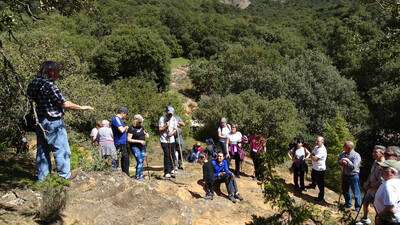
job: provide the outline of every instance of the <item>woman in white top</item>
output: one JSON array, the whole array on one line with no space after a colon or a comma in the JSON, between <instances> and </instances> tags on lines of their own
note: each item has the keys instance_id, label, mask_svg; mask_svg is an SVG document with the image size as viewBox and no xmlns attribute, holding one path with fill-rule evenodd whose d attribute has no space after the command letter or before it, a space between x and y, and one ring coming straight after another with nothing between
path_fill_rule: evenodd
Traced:
<instances>
[{"instance_id":1,"label":"woman in white top","mask_svg":"<svg viewBox=\"0 0 400 225\"><path fill-rule=\"evenodd\" d=\"M295 189L304 191L305 190L304 179L305 172L307 169L307 165L304 159L309 158L310 154L309 150L304 147L303 146L304 142L303 138L300 137L295 139L295 142L296 146L289 151L288 154L289 157L292 161L293 178L294 180ZM300 187L298 183L298 182L298 178L300 178Z\"/></svg>"},{"instance_id":2,"label":"woman in white top","mask_svg":"<svg viewBox=\"0 0 400 225\"><path fill-rule=\"evenodd\" d=\"M219 127L218 128L218 133L219 143L221 147L221 150L224 156L224 158L227 158L229 156L227 150L227 138L231 131L231 128L229 124L227 124L227 122L226 118L221 118Z\"/></svg>"},{"instance_id":3,"label":"woman in white top","mask_svg":"<svg viewBox=\"0 0 400 225\"><path fill-rule=\"evenodd\" d=\"M243 153L241 142L242 142L242 134L238 131L238 127L235 123L232 127L231 131L227 138L227 147L229 150L229 155L230 159L234 159L235 161L235 176L239 178L240 176L240 172L241 156L240 158L241 153Z\"/></svg>"}]
</instances>

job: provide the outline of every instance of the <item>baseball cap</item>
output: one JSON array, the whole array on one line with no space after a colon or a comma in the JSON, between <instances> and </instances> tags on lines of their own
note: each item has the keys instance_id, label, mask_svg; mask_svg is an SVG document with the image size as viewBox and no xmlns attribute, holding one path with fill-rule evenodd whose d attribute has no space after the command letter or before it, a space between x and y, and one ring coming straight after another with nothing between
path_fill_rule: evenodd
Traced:
<instances>
[{"instance_id":1,"label":"baseball cap","mask_svg":"<svg viewBox=\"0 0 400 225\"><path fill-rule=\"evenodd\" d=\"M126 107L120 107L117 112L117 113L121 113L128 114L128 108Z\"/></svg>"},{"instance_id":2,"label":"baseball cap","mask_svg":"<svg viewBox=\"0 0 400 225\"><path fill-rule=\"evenodd\" d=\"M400 156L400 147L396 146L389 146L388 148L387 146L385 153L388 153L393 154L399 156Z\"/></svg>"},{"instance_id":3,"label":"baseball cap","mask_svg":"<svg viewBox=\"0 0 400 225\"><path fill-rule=\"evenodd\" d=\"M169 114L174 114L174 108L171 106L167 106L166 109L166 113Z\"/></svg>"},{"instance_id":4,"label":"baseball cap","mask_svg":"<svg viewBox=\"0 0 400 225\"><path fill-rule=\"evenodd\" d=\"M387 167L393 168L399 171L400 171L400 161L394 160L386 160L382 162L378 162L378 165L382 166L380 167L389 168Z\"/></svg>"}]
</instances>

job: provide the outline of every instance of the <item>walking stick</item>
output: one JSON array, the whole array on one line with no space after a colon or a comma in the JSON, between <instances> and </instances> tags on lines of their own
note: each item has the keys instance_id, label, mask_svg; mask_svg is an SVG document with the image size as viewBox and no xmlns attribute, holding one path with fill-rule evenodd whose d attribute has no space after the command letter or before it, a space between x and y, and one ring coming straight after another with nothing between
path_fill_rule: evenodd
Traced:
<instances>
[{"instance_id":1,"label":"walking stick","mask_svg":"<svg viewBox=\"0 0 400 225\"><path fill-rule=\"evenodd\" d=\"M353 221L354 225L355 223L356 222L360 212L363 206L365 199L366 195L365 193L362 199L361 205L358 211L357 212L356 216Z\"/></svg>"},{"instance_id":2,"label":"walking stick","mask_svg":"<svg viewBox=\"0 0 400 225\"><path fill-rule=\"evenodd\" d=\"M151 180L151 177L149 167L148 161L147 150L147 145L146 148L146 152L145 161L147 169L149 180Z\"/></svg>"},{"instance_id":3,"label":"walking stick","mask_svg":"<svg viewBox=\"0 0 400 225\"><path fill-rule=\"evenodd\" d=\"M172 156L172 151L171 147L172 147L170 140L170 137L166 137L168 138L168 143L167 141L168 145L168 148L170 159L172 163L173 167L173 171L175 168L175 162Z\"/></svg>"},{"instance_id":4,"label":"walking stick","mask_svg":"<svg viewBox=\"0 0 400 225\"><path fill-rule=\"evenodd\" d=\"M181 166L183 170L184 168L184 163L182 149L182 144L181 140L183 140L183 136L181 136L181 132L180 134L179 129L177 129L178 144L179 148L179 152L181 159ZM177 160L179 163L179 158Z\"/></svg>"}]
</instances>

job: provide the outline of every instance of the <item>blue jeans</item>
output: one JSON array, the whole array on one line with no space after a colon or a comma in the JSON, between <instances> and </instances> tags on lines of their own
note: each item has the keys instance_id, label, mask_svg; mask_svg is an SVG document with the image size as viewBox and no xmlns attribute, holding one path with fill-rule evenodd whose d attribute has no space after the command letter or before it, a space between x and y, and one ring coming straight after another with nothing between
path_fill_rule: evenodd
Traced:
<instances>
[{"instance_id":1,"label":"blue jeans","mask_svg":"<svg viewBox=\"0 0 400 225\"><path fill-rule=\"evenodd\" d=\"M357 173L356 175L352 175L350 176L346 175L342 175L342 189L345 200L345 207L350 208L351 208L352 204L351 202L352 198L351 190L353 192L355 200L355 208L358 209L361 207L361 194L360 187L359 176Z\"/></svg>"},{"instance_id":2,"label":"blue jeans","mask_svg":"<svg viewBox=\"0 0 400 225\"><path fill-rule=\"evenodd\" d=\"M50 151L52 151L55 159L58 175L66 179L67 179L71 176L70 169L70 157L71 153L64 121L61 119L51 121L47 119L45 119L40 122L45 131L45 135L43 135L43 131L37 126L36 132L37 140L36 169L36 174L39 181L43 181L50 172L52 168L50 157Z\"/></svg>"},{"instance_id":3,"label":"blue jeans","mask_svg":"<svg viewBox=\"0 0 400 225\"><path fill-rule=\"evenodd\" d=\"M132 146L131 150L133 155L135 156L136 162L136 170L135 175L136 179L142 178L143 176L143 170L144 162L146 154L146 150L145 146L140 147L136 146Z\"/></svg>"},{"instance_id":4,"label":"blue jeans","mask_svg":"<svg viewBox=\"0 0 400 225\"><path fill-rule=\"evenodd\" d=\"M221 150L224 156L224 158L226 158L228 153L227 150L227 148L226 141L221 141L220 139L219 143L221 148Z\"/></svg>"}]
</instances>

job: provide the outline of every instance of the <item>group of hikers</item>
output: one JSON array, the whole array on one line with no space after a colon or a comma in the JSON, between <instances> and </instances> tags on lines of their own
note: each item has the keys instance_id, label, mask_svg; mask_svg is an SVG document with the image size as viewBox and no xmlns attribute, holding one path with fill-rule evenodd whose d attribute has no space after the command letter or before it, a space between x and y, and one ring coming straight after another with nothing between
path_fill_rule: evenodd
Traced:
<instances>
[{"instance_id":1,"label":"group of hikers","mask_svg":"<svg viewBox=\"0 0 400 225\"><path fill-rule=\"evenodd\" d=\"M373 205L376 211L375 224L400 224L400 148L396 146L385 147L377 144L372 150L373 164L367 180L364 184L365 195L361 198L361 192L359 176L361 163L361 155L354 150L354 143L351 141L345 141L343 147L343 151L338 157L338 164L341 170L341 187L345 202L345 208L352 208L352 194L355 201L354 208L358 215L363 208L363 217L356 224L360 225L365 224L371 224L372 221L368 218L369 209L369 205ZM304 145L304 140L300 137L295 139L294 147L289 150L288 155L292 162L291 170L293 173L293 182L297 191L305 191L309 188L313 189L318 185L319 193L315 200L318 203L324 203L325 173L326 169L327 150L324 144L324 139L321 135L316 138L314 149L310 152ZM311 184L307 186L304 185L304 176L307 169L306 159L311 159L312 166L311 179Z\"/></svg>"},{"instance_id":2,"label":"group of hikers","mask_svg":"<svg viewBox=\"0 0 400 225\"><path fill-rule=\"evenodd\" d=\"M364 210L364 216L360 222L367 225L371 222L368 218L368 207L372 202L378 215L375 220L376 224L400 224L400 148L396 146L385 147L378 145L372 150L372 155L375 160L365 187L366 193L362 200L360 187L359 176L361 157L354 149L354 142L346 141L343 147L343 153L339 154L338 163L342 172L342 189L345 200L345 207L351 208L352 192L355 199L355 210L359 212L362 206ZM53 61L45 61L41 66L37 75L28 86L27 94L34 107L37 139L36 172L39 181L43 181L51 170L50 151L54 154L58 175L66 179L73 179L70 168L70 148L63 118L65 109L76 110L95 110L90 106L81 106L65 99L60 90L54 82L58 79L61 68L60 64ZM211 138L206 140L207 146L204 150L199 143L194 146L191 161L202 164L205 195L206 199L213 200L214 189L222 183L226 185L229 200L236 202L244 199L239 193L236 181L241 175L241 166L246 154L244 144L249 147L249 152L254 164L254 179L263 177L260 171L262 164L260 157L266 150L266 138L261 135L242 135L237 124L228 125L226 118L221 118L216 132L218 136L219 151ZM110 122L106 120L97 123L96 128L91 131L92 142L99 144L99 156L106 158L111 158L111 166L115 171L120 167L123 172L129 176L130 152L135 156L136 162L135 179L144 180L143 167L146 156L146 140L149 136L143 126L144 118L138 114L134 115L130 126L125 125L129 110L125 107L120 107ZM311 151L304 147L304 142L303 138L297 138L288 155L293 162L292 167L295 189L301 191L318 186L319 192L316 201L320 203L324 202L325 177L327 153L323 136L318 136L315 141L315 148ZM167 106L164 115L160 117L158 125L161 147L163 151L164 171L164 177L168 179L176 176L177 169L182 169L183 149L182 127L186 125L175 113L173 106ZM311 159L312 168L311 177L312 183L306 187L304 183L304 177L307 166L306 159ZM236 169L230 170L230 163L233 159Z\"/></svg>"}]
</instances>

